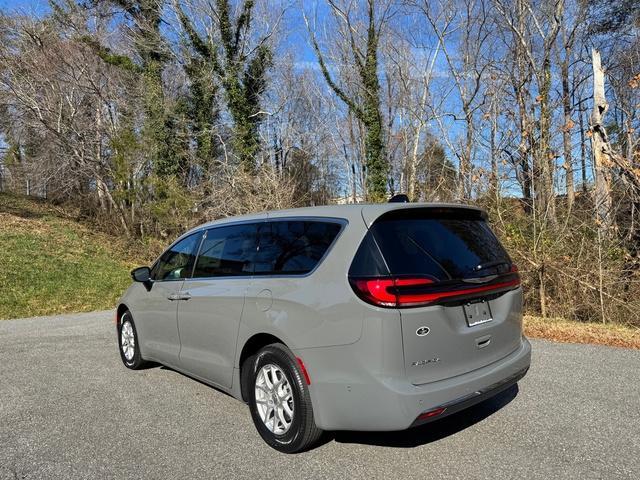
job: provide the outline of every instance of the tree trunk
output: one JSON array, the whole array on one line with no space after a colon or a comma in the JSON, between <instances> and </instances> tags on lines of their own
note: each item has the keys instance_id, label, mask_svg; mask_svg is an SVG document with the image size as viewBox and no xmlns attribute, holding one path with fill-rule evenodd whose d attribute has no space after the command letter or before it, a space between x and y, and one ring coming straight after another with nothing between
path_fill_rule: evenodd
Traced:
<instances>
[{"instance_id":1,"label":"tree trunk","mask_svg":"<svg viewBox=\"0 0 640 480\"><path fill-rule=\"evenodd\" d=\"M465 115L466 121L466 126L465 145L462 153L460 157L459 173L458 198L462 200L469 200L471 197L471 157L473 149L473 134L472 121L473 121L471 112L467 112Z\"/></svg>"},{"instance_id":2,"label":"tree trunk","mask_svg":"<svg viewBox=\"0 0 640 480\"><path fill-rule=\"evenodd\" d=\"M412 153L408 160L406 169L407 173L407 194L410 201L416 201L415 189L416 183L416 166L418 162L420 139L424 123L422 119L420 118L417 125L413 140ZM429 83L426 79L422 94L420 106L420 112L424 111L428 95L428 87ZM430 73L425 77L428 78L428 77Z\"/></svg>"},{"instance_id":3,"label":"tree trunk","mask_svg":"<svg viewBox=\"0 0 640 480\"><path fill-rule=\"evenodd\" d=\"M491 160L490 189L490 193L492 201L499 201L499 185L498 162L498 158L499 154L497 148L497 123L498 111L496 99L494 97L492 104L492 113L490 138Z\"/></svg>"},{"instance_id":4,"label":"tree trunk","mask_svg":"<svg viewBox=\"0 0 640 480\"><path fill-rule=\"evenodd\" d=\"M569 82L569 70L568 59L565 59L561 65L563 104L564 121L563 132L564 167L565 171L567 198L567 207L570 212L575 199L575 192L573 172L572 146L571 143L571 130L573 127L573 122L571 118L571 112Z\"/></svg>"},{"instance_id":5,"label":"tree trunk","mask_svg":"<svg viewBox=\"0 0 640 480\"><path fill-rule=\"evenodd\" d=\"M540 140L538 152L538 170L540 175L536 179L537 183L536 188L536 195L538 198L539 209L538 214L547 219L554 224L556 219L555 208L555 196L554 181L555 157L552 151L550 139L551 133L551 117L550 100L549 96L551 87L551 64L549 56L544 59L542 71L542 76L540 88Z\"/></svg>"},{"instance_id":6,"label":"tree trunk","mask_svg":"<svg viewBox=\"0 0 640 480\"><path fill-rule=\"evenodd\" d=\"M586 145L584 123L584 109L581 104L579 115L579 123L581 143L580 147L581 155L581 178L582 184L581 189L584 195L588 192L587 184L587 178L586 155Z\"/></svg>"},{"instance_id":7,"label":"tree trunk","mask_svg":"<svg viewBox=\"0 0 640 480\"><path fill-rule=\"evenodd\" d=\"M597 50L592 49L593 76L593 94L594 102L590 122L591 141L595 171L595 212L599 230L608 236L613 223L611 189L611 168L614 163L612 158L613 154L604 123L604 118L608 109L608 104L606 100L604 86L604 72L602 68L600 54Z\"/></svg>"}]
</instances>

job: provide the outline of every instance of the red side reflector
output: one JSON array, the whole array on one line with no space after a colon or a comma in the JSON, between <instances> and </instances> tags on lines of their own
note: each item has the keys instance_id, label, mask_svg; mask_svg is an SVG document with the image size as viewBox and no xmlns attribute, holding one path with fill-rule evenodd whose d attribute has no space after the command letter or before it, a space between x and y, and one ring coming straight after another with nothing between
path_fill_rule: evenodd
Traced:
<instances>
[{"instance_id":1,"label":"red side reflector","mask_svg":"<svg viewBox=\"0 0 640 480\"><path fill-rule=\"evenodd\" d=\"M296 358L296 359L303 375L307 385L310 385L311 381L309 375L303 362L301 358L297 357Z\"/></svg>"},{"instance_id":2,"label":"red side reflector","mask_svg":"<svg viewBox=\"0 0 640 480\"><path fill-rule=\"evenodd\" d=\"M423 413L418 416L418 420L424 420L443 414L446 409L445 407L441 407L436 409L426 412Z\"/></svg>"}]
</instances>

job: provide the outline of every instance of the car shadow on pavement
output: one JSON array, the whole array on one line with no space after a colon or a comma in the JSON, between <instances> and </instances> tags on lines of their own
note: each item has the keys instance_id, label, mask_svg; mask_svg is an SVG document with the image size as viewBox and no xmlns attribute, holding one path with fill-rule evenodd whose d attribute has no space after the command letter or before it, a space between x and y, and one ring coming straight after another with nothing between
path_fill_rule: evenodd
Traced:
<instances>
[{"instance_id":1,"label":"car shadow on pavement","mask_svg":"<svg viewBox=\"0 0 640 480\"><path fill-rule=\"evenodd\" d=\"M469 408L439 420L407 430L390 432L362 432L346 431L330 432L325 439L325 443L334 440L339 443L356 443L368 445L383 446L401 448L411 448L431 443L457 433L480 422L500 410L514 399L520 391L517 384L495 396Z\"/></svg>"},{"instance_id":2,"label":"car shadow on pavement","mask_svg":"<svg viewBox=\"0 0 640 480\"><path fill-rule=\"evenodd\" d=\"M208 388L210 388L222 394L231 398L235 398L230 394L220 389L199 379L174 369L168 366L157 364L155 365L161 370L165 370L190 379Z\"/></svg>"}]
</instances>

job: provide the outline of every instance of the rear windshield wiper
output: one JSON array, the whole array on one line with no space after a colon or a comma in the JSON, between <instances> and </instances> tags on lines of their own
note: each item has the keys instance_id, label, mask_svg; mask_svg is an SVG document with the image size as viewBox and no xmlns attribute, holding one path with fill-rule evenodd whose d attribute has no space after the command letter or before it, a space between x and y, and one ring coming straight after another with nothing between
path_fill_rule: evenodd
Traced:
<instances>
[{"instance_id":1,"label":"rear windshield wiper","mask_svg":"<svg viewBox=\"0 0 640 480\"><path fill-rule=\"evenodd\" d=\"M505 260L499 260L490 262L478 265L472 269L474 270L472 271L479 271L484 270L488 268L494 267L502 265L507 265L511 264L507 261Z\"/></svg>"}]
</instances>

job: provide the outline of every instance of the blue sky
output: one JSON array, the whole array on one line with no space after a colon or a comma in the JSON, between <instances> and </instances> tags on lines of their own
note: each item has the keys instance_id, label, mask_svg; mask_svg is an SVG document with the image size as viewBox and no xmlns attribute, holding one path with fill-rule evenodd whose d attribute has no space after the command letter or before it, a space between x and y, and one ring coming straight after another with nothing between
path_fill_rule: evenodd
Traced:
<instances>
[{"instance_id":1,"label":"blue sky","mask_svg":"<svg viewBox=\"0 0 640 480\"><path fill-rule=\"evenodd\" d=\"M49 10L48 4L48 0L0 0L0 9L7 11L21 11L30 12L43 13Z\"/></svg>"}]
</instances>

